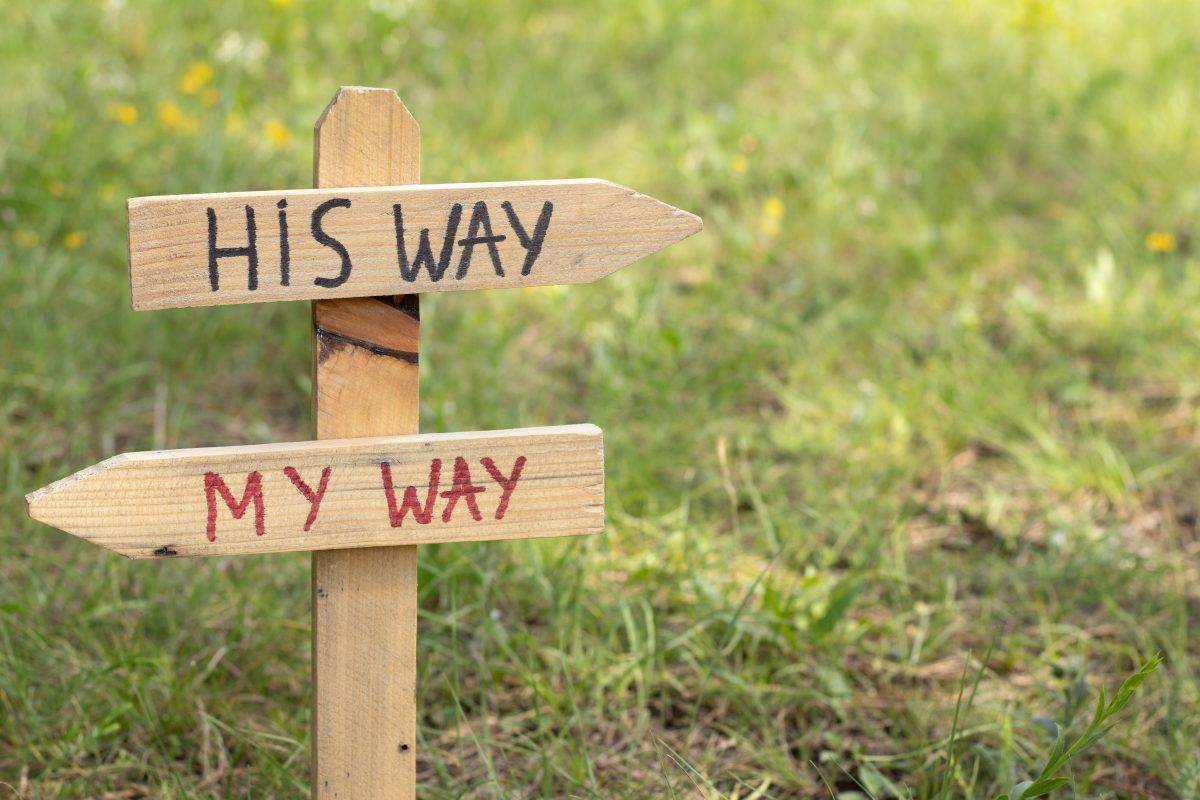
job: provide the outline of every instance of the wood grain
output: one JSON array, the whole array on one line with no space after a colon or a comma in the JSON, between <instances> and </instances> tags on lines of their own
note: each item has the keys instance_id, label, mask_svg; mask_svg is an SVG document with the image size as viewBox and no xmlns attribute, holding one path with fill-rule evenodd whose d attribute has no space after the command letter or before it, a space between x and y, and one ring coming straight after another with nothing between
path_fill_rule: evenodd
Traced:
<instances>
[{"instance_id":1,"label":"wood grain","mask_svg":"<svg viewBox=\"0 0 1200 800\"><path fill-rule=\"evenodd\" d=\"M312 556L312 668L313 672L312 793L313 800L414 800L416 780L416 714L418 579L416 545L314 552ZM419 303L417 295L313 302L313 421L318 439L417 433L419 416L418 367ZM419 125L392 90L343 87L316 123L314 135L314 185L319 188L420 183ZM403 359L388 351L408 352Z\"/></svg>"},{"instance_id":2,"label":"wood grain","mask_svg":"<svg viewBox=\"0 0 1200 800\"><path fill-rule=\"evenodd\" d=\"M118 455L28 495L31 517L132 558L246 554L590 534L603 529L603 460L601 431L593 425L577 425L502 431L361 438L278 444L143 452ZM477 491L450 502L460 457ZM407 510L397 522L407 486L422 508ZM226 498L210 475L217 475L232 501ZM427 506L433 513L422 522L421 513ZM248 480L255 487L246 503Z\"/></svg>"},{"instance_id":3,"label":"wood grain","mask_svg":"<svg viewBox=\"0 0 1200 800\"><path fill-rule=\"evenodd\" d=\"M127 203L132 305L138 310L212 305L591 282L702 229L699 217L603 179L568 180L337 189L298 190L131 198ZM254 219L254 265L252 281L249 254L232 251L249 247L248 218ZM285 201L287 255L285 270L279 214ZM426 232L429 259L419 263L422 231ZM331 202L346 204L327 207L314 222L314 212ZM469 239L487 239L489 234L498 240L467 245ZM360 181L382 177L376 172L358 177ZM404 233L398 236L396 207Z\"/></svg>"}]
</instances>

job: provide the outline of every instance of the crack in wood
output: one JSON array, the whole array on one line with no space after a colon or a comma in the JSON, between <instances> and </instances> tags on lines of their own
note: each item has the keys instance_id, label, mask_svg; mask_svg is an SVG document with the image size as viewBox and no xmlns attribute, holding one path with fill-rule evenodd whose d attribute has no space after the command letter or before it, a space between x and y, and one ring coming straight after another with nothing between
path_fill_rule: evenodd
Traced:
<instances>
[{"instance_id":1,"label":"crack in wood","mask_svg":"<svg viewBox=\"0 0 1200 800\"><path fill-rule=\"evenodd\" d=\"M319 346L318 359L319 363L324 363L329 356L347 344L365 349L374 354L397 359L415 365L419 363L419 353L388 348L359 338L350 336L331 330L320 325L314 325L315 332L318 338Z\"/></svg>"}]
</instances>

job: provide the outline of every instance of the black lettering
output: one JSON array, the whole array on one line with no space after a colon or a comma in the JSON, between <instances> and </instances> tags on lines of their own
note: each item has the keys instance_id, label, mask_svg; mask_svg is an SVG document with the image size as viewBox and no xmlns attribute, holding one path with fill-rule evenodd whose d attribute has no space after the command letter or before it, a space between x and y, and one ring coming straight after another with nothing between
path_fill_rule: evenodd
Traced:
<instances>
[{"instance_id":1,"label":"black lettering","mask_svg":"<svg viewBox=\"0 0 1200 800\"><path fill-rule=\"evenodd\" d=\"M408 282L415 282L423 263L433 283L440 281L448 267L452 254L455 237L462 213L462 205L457 203L452 206L447 222L445 234L439 258L435 266L429 239L429 229L425 228L420 231L416 256L410 264L407 254L401 204L393 204L393 212L397 249L397 260L402 279Z\"/></svg>"},{"instance_id":2,"label":"black lettering","mask_svg":"<svg viewBox=\"0 0 1200 800\"><path fill-rule=\"evenodd\" d=\"M541 251L552 215L553 205L551 201L546 201L536 222L532 237L528 236L523 226L519 220L510 202L506 201L501 204L506 213L510 224L516 234L520 244L527 251L521 272L522 276L530 274L533 265Z\"/></svg>"},{"instance_id":3,"label":"black lettering","mask_svg":"<svg viewBox=\"0 0 1200 800\"><path fill-rule=\"evenodd\" d=\"M290 280L290 248L286 215L287 199L280 199L277 205L280 236L280 285L288 287Z\"/></svg>"},{"instance_id":4,"label":"black lettering","mask_svg":"<svg viewBox=\"0 0 1200 800\"><path fill-rule=\"evenodd\" d=\"M351 208L351 201L347 198L333 198L322 203L313 210L311 221L311 230L313 238L319 243L328 247L340 255L341 263L341 269L338 275L332 278L316 277L313 284L326 288L335 288L345 283L349 278L352 267L351 260L345 247L340 241L326 233L321 226L321 222L326 213L334 208Z\"/></svg>"},{"instance_id":5,"label":"black lettering","mask_svg":"<svg viewBox=\"0 0 1200 800\"><path fill-rule=\"evenodd\" d=\"M248 245L244 247L217 247L217 226L215 210L211 207L207 208L208 234L208 265L211 290L218 291L219 287L218 263L221 258L246 256L248 263L248 288L251 292L257 289L257 274L258 258L256 242L256 228L254 212L252 206L246 205L245 210Z\"/></svg>"},{"instance_id":6,"label":"black lettering","mask_svg":"<svg viewBox=\"0 0 1200 800\"><path fill-rule=\"evenodd\" d=\"M459 280L464 278L468 272L474 247L480 244L487 244L494 269L498 276L505 277L496 243L505 240L506 236L493 234L485 201L479 201L474 205L472 215L468 227L467 237L458 241L459 246L463 248L455 278ZM478 236L480 227L484 230L485 236Z\"/></svg>"}]
</instances>

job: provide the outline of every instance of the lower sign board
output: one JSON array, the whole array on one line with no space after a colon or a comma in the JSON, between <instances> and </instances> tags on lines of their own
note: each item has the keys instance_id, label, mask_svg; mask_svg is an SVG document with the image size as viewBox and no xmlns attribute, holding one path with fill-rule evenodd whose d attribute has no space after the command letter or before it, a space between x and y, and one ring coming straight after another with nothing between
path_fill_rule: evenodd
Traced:
<instances>
[{"instance_id":1,"label":"lower sign board","mask_svg":"<svg viewBox=\"0 0 1200 800\"><path fill-rule=\"evenodd\" d=\"M602 431L594 425L575 425L499 431L378 437L262 445L128 453L111 458L27 495L32 518L132 558L243 554L591 534L602 532L604 524L604 477Z\"/></svg>"}]
</instances>

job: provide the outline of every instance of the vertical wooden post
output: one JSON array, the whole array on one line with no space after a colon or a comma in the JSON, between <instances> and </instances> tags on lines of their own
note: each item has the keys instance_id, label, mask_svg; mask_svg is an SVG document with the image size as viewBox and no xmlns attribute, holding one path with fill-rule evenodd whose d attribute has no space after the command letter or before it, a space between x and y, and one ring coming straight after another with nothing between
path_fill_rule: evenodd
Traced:
<instances>
[{"instance_id":1,"label":"vertical wooden post","mask_svg":"<svg viewBox=\"0 0 1200 800\"><path fill-rule=\"evenodd\" d=\"M312 797L316 800L412 800L415 795L415 704L417 600L417 550L415 546L313 552L312 559L313 730ZM418 429L418 295L313 302L314 342L313 416L318 439L416 433ZM419 126L393 90L342 87L316 124L314 142L314 182L318 188L419 183Z\"/></svg>"}]
</instances>

